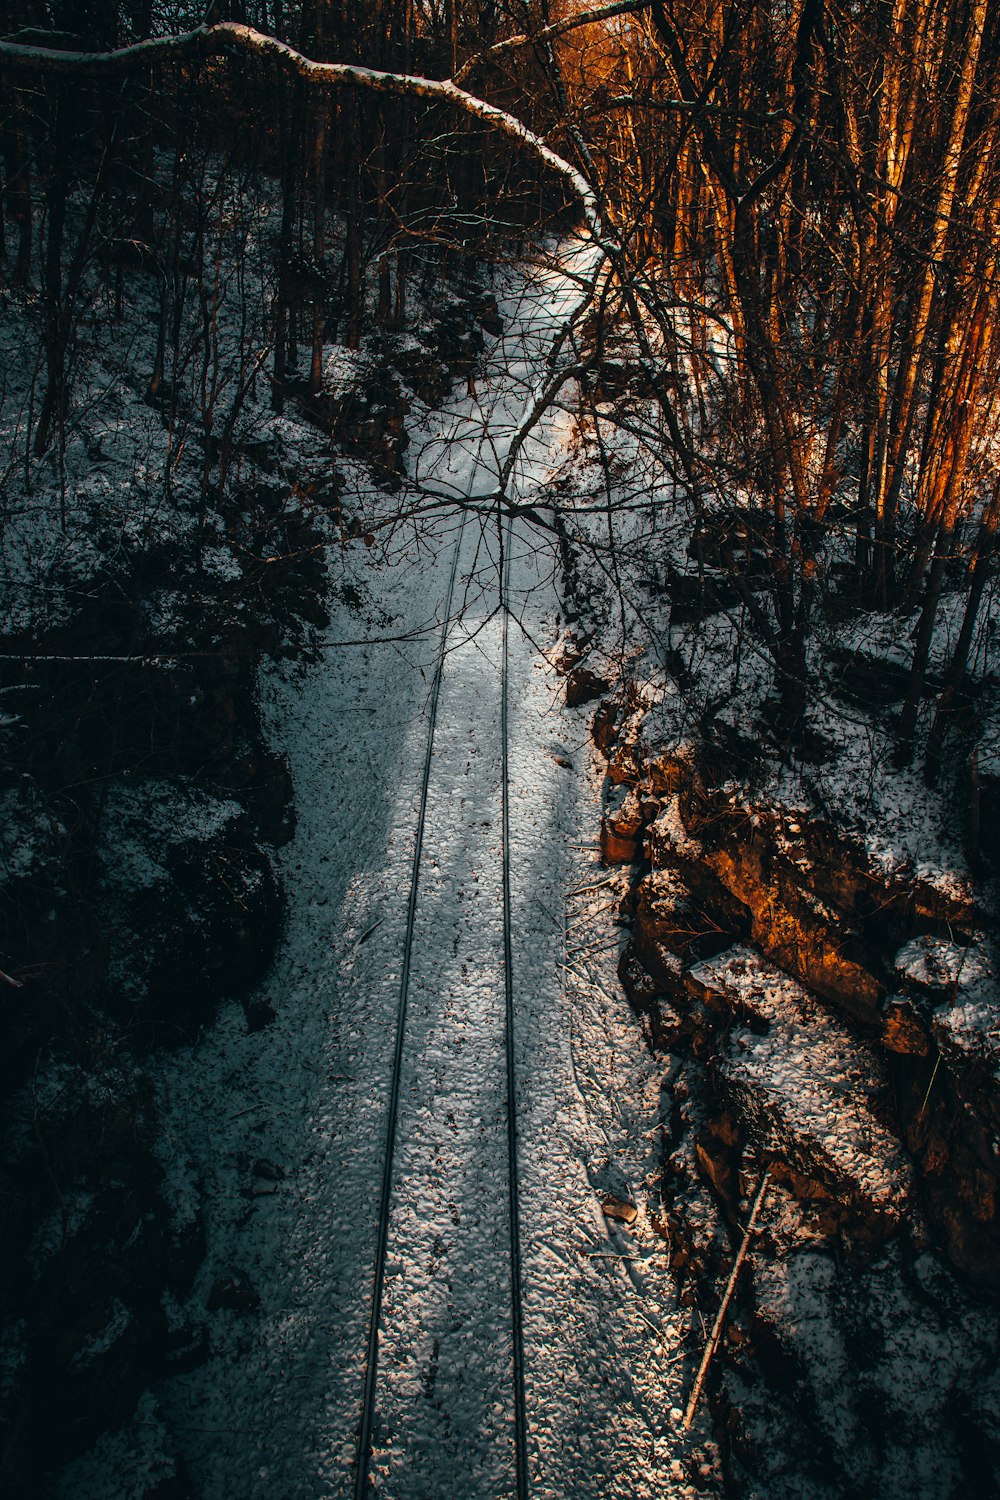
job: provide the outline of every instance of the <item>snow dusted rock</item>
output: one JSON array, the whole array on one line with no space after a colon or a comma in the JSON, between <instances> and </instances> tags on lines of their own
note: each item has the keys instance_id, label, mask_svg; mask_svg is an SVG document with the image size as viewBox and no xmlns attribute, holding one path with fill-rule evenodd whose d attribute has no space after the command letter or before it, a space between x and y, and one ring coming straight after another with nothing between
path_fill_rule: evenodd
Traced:
<instances>
[{"instance_id":1,"label":"snow dusted rock","mask_svg":"<svg viewBox=\"0 0 1000 1500\"><path fill-rule=\"evenodd\" d=\"M647 967L659 960L661 948L688 962L693 958L706 957L727 945L734 926L742 925L731 901L725 902L725 892L693 890L674 872L668 869L657 869L642 878L637 885L633 925L637 955ZM727 907L723 917L719 907Z\"/></svg>"},{"instance_id":2,"label":"snow dusted rock","mask_svg":"<svg viewBox=\"0 0 1000 1500\"><path fill-rule=\"evenodd\" d=\"M580 665L573 668L566 677L565 698L567 706L572 707L583 705L600 697L608 691L610 685L606 678L584 666Z\"/></svg>"},{"instance_id":3,"label":"snow dusted rock","mask_svg":"<svg viewBox=\"0 0 1000 1500\"><path fill-rule=\"evenodd\" d=\"M672 762L679 776L684 766L692 779L687 787L661 796L658 813L647 829L646 848L654 873L671 870L683 884L703 915L699 925L706 936L714 929L723 939L751 940L811 988L840 1005L853 1017L873 1026L878 1022L878 1003L882 990L848 894L840 907L828 899L844 893L819 886L801 841L801 825L793 819L779 829L743 808L738 812L730 794L707 794L685 759Z\"/></svg>"},{"instance_id":4,"label":"snow dusted rock","mask_svg":"<svg viewBox=\"0 0 1000 1500\"><path fill-rule=\"evenodd\" d=\"M633 791L646 818L644 849L652 869L637 882L632 902L633 936L619 972L636 1009L648 1017L653 1044L704 1069L705 1125L679 1150L687 1164L674 1178L697 1171L733 1216L742 1146L727 1143L728 1119L737 1118L743 1135L761 1130L770 1143L784 1139L782 1171L800 1201L827 1194L826 1233L845 1223L855 1232L883 1238L898 1219L893 1174L905 1167L861 1076L880 1094L889 1068L899 1127L917 1169L922 1208L952 1263L976 1284L996 1286L1000 1274L1000 990L990 976L991 960L972 940L983 920L968 873L907 851L872 828L841 826L773 786L767 795L746 786L740 746L707 744L689 756L668 753L677 710L661 686L651 695L639 684L605 701L594 720L594 738L609 758L608 780ZM732 1001L709 996L688 966L731 943L751 943L783 970L799 999L768 1018L758 1011L741 1032L720 1038ZM703 1213L693 1190L679 1188L678 1234L693 1244L701 1232L686 1227ZM829 1117L810 1118L803 1105L814 1091ZM817 1006L817 994L845 1016L846 1027ZM662 764L650 761L655 744L669 744ZM823 1040L811 1056L805 1038L817 1029ZM853 1040L852 1026L878 1044ZM825 1129L843 1114L845 1129Z\"/></svg>"},{"instance_id":5,"label":"snow dusted rock","mask_svg":"<svg viewBox=\"0 0 1000 1500\"><path fill-rule=\"evenodd\" d=\"M677 1272L726 1276L731 1254L730 1240L706 1181L726 1186L721 1175L705 1170L711 1157L713 1166L718 1155L713 1142L713 1121L701 1082L701 1069L686 1056L673 1058L663 1083L664 1147L662 1192L665 1204L665 1237L669 1240L671 1269ZM686 1306L696 1299L693 1287L685 1287Z\"/></svg>"},{"instance_id":6,"label":"snow dusted rock","mask_svg":"<svg viewBox=\"0 0 1000 1500\"><path fill-rule=\"evenodd\" d=\"M930 1055L931 1045L926 1024L913 1002L907 996L897 995L888 997L884 1006L880 1038L883 1048L894 1054L924 1057Z\"/></svg>"},{"instance_id":7,"label":"snow dusted rock","mask_svg":"<svg viewBox=\"0 0 1000 1500\"><path fill-rule=\"evenodd\" d=\"M645 713L644 706L631 711L623 721L610 749L607 770L608 778L615 784L637 785L641 779L643 766L642 749L639 744L639 736Z\"/></svg>"},{"instance_id":8,"label":"snow dusted rock","mask_svg":"<svg viewBox=\"0 0 1000 1500\"><path fill-rule=\"evenodd\" d=\"M888 1087L885 1072L876 1051L856 1039L793 979L747 948L737 948L693 968L687 978L693 995L732 1014L732 1024L725 1030L717 1067L719 1083L747 1134L791 1170L793 1186L799 1177L834 1196L855 1226L878 1239L890 1234L905 1213L912 1188L912 1173L899 1142L882 1121L882 1101Z\"/></svg>"},{"instance_id":9,"label":"snow dusted rock","mask_svg":"<svg viewBox=\"0 0 1000 1500\"><path fill-rule=\"evenodd\" d=\"M704 854L702 843L687 832L681 812L679 795L673 794L662 800L655 817L647 831L646 852L654 869L662 868L683 869L685 874L697 875L698 869L704 865Z\"/></svg>"},{"instance_id":10,"label":"snow dusted rock","mask_svg":"<svg viewBox=\"0 0 1000 1500\"><path fill-rule=\"evenodd\" d=\"M990 972L989 962L984 953L971 945L964 945L932 935L920 935L904 945L895 956L894 968L901 984L937 999L952 998L979 985Z\"/></svg>"},{"instance_id":11,"label":"snow dusted rock","mask_svg":"<svg viewBox=\"0 0 1000 1500\"><path fill-rule=\"evenodd\" d=\"M691 1028L686 1005L681 1010L677 1003L684 997L683 964L677 956L661 949L654 955L657 973L655 977L638 958L633 944L629 942L621 956L618 968L619 978L634 1010L648 1019L651 1044L656 1051L667 1052L674 1049L682 1037L690 1033Z\"/></svg>"},{"instance_id":12,"label":"snow dusted rock","mask_svg":"<svg viewBox=\"0 0 1000 1500\"><path fill-rule=\"evenodd\" d=\"M616 695L603 700L595 712L591 728L591 736L599 751L606 757L610 756L623 714L623 706Z\"/></svg>"},{"instance_id":13,"label":"snow dusted rock","mask_svg":"<svg viewBox=\"0 0 1000 1500\"><path fill-rule=\"evenodd\" d=\"M1000 1089L1000 997L994 985L971 988L952 1003L943 1005L935 1012L932 1025L933 1035L944 1059L961 1073L973 1069L981 1075L981 1085L989 1099L996 1100ZM994 1103L994 1110L1000 1125L1000 1109Z\"/></svg>"},{"instance_id":14,"label":"snow dusted rock","mask_svg":"<svg viewBox=\"0 0 1000 1500\"><path fill-rule=\"evenodd\" d=\"M853 1018L869 1025L877 1025L882 987L873 970L877 960L868 952L860 926L849 912L834 907L802 878L805 848L781 849L769 831L738 817L719 820L705 846L705 860L725 887L748 908L752 916L750 939L769 956L813 990L837 1004Z\"/></svg>"},{"instance_id":15,"label":"snow dusted rock","mask_svg":"<svg viewBox=\"0 0 1000 1500\"><path fill-rule=\"evenodd\" d=\"M638 747L642 760L642 778L644 786L658 797L670 796L692 781L696 749L691 738L677 722L680 709L680 700L675 694L671 694L646 714L638 736Z\"/></svg>"},{"instance_id":16,"label":"snow dusted rock","mask_svg":"<svg viewBox=\"0 0 1000 1500\"><path fill-rule=\"evenodd\" d=\"M611 719L607 727L608 749L608 775L613 782L640 785L653 796L662 797L674 793L691 780L694 760L694 745L678 723L679 701L674 691L650 707L644 701L620 717L620 725Z\"/></svg>"},{"instance_id":17,"label":"snow dusted rock","mask_svg":"<svg viewBox=\"0 0 1000 1500\"><path fill-rule=\"evenodd\" d=\"M698 622L709 616L738 606L741 596L737 582L727 573L715 570L681 571L673 569L667 582L671 600L670 623L672 627Z\"/></svg>"},{"instance_id":18,"label":"snow dusted rock","mask_svg":"<svg viewBox=\"0 0 1000 1500\"><path fill-rule=\"evenodd\" d=\"M925 1042L924 1048L895 1046L893 1037L885 1037L884 1046L901 1053L894 1080L907 1142L921 1175L922 1192L928 1215L955 1265L971 1280L994 1291L1000 1278L1000 991L993 973L996 964L988 949L925 936L905 945L896 958L896 970L908 993L904 1004ZM896 1007L886 1004L887 1022Z\"/></svg>"},{"instance_id":19,"label":"snow dusted rock","mask_svg":"<svg viewBox=\"0 0 1000 1500\"><path fill-rule=\"evenodd\" d=\"M644 822L644 816L638 793L635 788L624 786L612 787L607 800L607 807L601 823L601 852L605 864L631 864L637 858L640 846L640 837Z\"/></svg>"},{"instance_id":20,"label":"snow dusted rock","mask_svg":"<svg viewBox=\"0 0 1000 1500\"><path fill-rule=\"evenodd\" d=\"M735 939L747 937L807 986L839 1006L852 1019L874 1030L879 1026L883 979L893 949L922 927L968 930L976 913L969 882L950 870L918 866L858 832L838 828L806 807L787 804L776 795L755 796L733 772L741 756L732 746L696 747L686 734L675 698L664 691L652 706L639 705L595 721L595 738L606 747L609 780L630 785L658 804L646 833L646 851L653 869L672 869L700 897L723 927L743 910L751 915L749 930L737 920L730 930ZM719 886L729 893L729 918L718 896ZM715 878L715 890L707 889L709 871Z\"/></svg>"},{"instance_id":21,"label":"snow dusted rock","mask_svg":"<svg viewBox=\"0 0 1000 1500\"><path fill-rule=\"evenodd\" d=\"M618 967L618 975L634 1008L644 1013L657 1003L662 987L636 956L634 943L629 942L621 954ZM676 994L680 996L683 992L681 981L682 966L678 960L674 972L678 981Z\"/></svg>"},{"instance_id":22,"label":"snow dusted rock","mask_svg":"<svg viewBox=\"0 0 1000 1500\"><path fill-rule=\"evenodd\" d=\"M894 1036L886 1036L882 1045L900 1054L893 1069L899 1119L920 1177L921 1195L928 1218L953 1264L972 1282L994 1293L1000 1281L1000 1003L994 980L983 976L934 1007L927 990L887 1003L887 1020L896 1006L906 1006L912 1028L918 1025L927 1045L896 1046ZM917 972L926 972L921 959Z\"/></svg>"},{"instance_id":23,"label":"snow dusted rock","mask_svg":"<svg viewBox=\"0 0 1000 1500\"><path fill-rule=\"evenodd\" d=\"M737 1494L816 1500L841 1500L847 1496L941 1500L950 1495L991 1496L997 1494L998 1439L995 1363L995 1312L967 1296L938 1259L926 1251L912 1258L900 1244L887 1245L873 1262L863 1265L802 1239L794 1206L777 1185L770 1190L760 1221L763 1242L774 1245L778 1253L753 1256L754 1307L743 1319L749 1338L743 1349L730 1349L721 1377L721 1411L732 1445L734 1487Z\"/></svg>"}]
</instances>

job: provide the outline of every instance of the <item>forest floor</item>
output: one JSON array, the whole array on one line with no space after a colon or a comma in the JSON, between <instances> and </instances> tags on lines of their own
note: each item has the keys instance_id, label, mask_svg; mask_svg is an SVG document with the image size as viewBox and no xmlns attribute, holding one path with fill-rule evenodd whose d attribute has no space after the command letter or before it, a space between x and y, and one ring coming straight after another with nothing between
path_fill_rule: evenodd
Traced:
<instances>
[{"instance_id":1,"label":"forest floor","mask_svg":"<svg viewBox=\"0 0 1000 1500\"><path fill-rule=\"evenodd\" d=\"M182 1456L198 1496L347 1494L356 1457L392 1062L435 667L445 647L415 904L371 1472L385 1496L499 1500L513 1493L514 1444L505 1094L501 815L502 610L499 535L494 517L460 507L395 527L390 542L345 565L366 596L364 641L331 556L331 639L354 642L262 668L259 690L268 741L289 760L298 828L278 859L288 907L283 942L259 996L278 1016L269 1028L248 1032L241 1007L229 1003L196 1043L153 1060L167 1190L200 1197L208 1249L186 1311L202 1317L223 1284L243 1291L247 1308L212 1311L209 1360L147 1393L130 1425L64 1471L58 1493L79 1500L139 1493L157 1468L161 1440ZM718 1494L721 1481L706 1410L686 1435L679 1421L703 1335L679 1300L655 1219L661 1113L659 1065L618 985L620 875L603 869L597 844L601 779L585 709L568 707L552 664L562 615L555 541L519 522L510 535L508 691L512 945L529 1471L535 1497ZM511 280L501 304L505 328L474 388L410 422L409 472L460 498L489 490L547 346L575 290L572 280L541 269ZM525 500L566 461L572 423L555 411L532 436L515 484ZM376 527L398 499L370 491L361 468L347 468L352 506ZM601 1211L607 1193L638 1209L628 1226ZM457 562L456 596L442 637L450 570Z\"/></svg>"}]
</instances>

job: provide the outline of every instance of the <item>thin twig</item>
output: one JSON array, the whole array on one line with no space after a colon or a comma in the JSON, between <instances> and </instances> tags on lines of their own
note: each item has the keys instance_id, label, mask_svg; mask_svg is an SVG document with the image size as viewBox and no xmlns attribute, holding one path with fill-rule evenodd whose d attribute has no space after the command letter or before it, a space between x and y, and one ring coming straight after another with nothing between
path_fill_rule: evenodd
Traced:
<instances>
[{"instance_id":1,"label":"thin twig","mask_svg":"<svg viewBox=\"0 0 1000 1500\"><path fill-rule=\"evenodd\" d=\"M718 1345L725 1316L734 1293L739 1274L746 1256L770 1177L770 1168L763 1174L741 1244L733 1264L723 1297L710 1334L684 1415L682 1425L685 1430L690 1428L710 1363Z\"/></svg>"},{"instance_id":2,"label":"thin twig","mask_svg":"<svg viewBox=\"0 0 1000 1500\"><path fill-rule=\"evenodd\" d=\"M620 947L620 939L616 938L601 945L594 943L589 943L567 950L567 957L575 957L587 954L600 954Z\"/></svg>"},{"instance_id":3,"label":"thin twig","mask_svg":"<svg viewBox=\"0 0 1000 1500\"><path fill-rule=\"evenodd\" d=\"M617 879L616 873L612 873L602 880L578 887L567 893L566 899L569 899L588 894L607 886Z\"/></svg>"},{"instance_id":4,"label":"thin twig","mask_svg":"<svg viewBox=\"0 0 1000 1500\"><path fill-rule=\"evenodd\" d=\"M939 1052L936 1060L920 1110L917 1118L919 1123L923 1118L926 1111L930 1096L941 1062L941 1053Z\"/></svg>"}]
</instances>

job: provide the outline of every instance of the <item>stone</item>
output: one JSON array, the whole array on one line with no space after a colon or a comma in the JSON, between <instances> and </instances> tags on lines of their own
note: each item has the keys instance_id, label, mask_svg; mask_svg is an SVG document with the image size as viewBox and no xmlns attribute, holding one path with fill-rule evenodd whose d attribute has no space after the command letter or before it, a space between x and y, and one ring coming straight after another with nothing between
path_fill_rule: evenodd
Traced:
<instances>
[{"instance_id":1,"label":"stone","mask_svg":"<svg viewBox=\"0 0 1000 1500\"><path fill-rule=\"evenodd\" d=\"M732 1169L718 1143L708 1138L695 1142L695 1157L700 1170L719 1197L728 1202L734 1199L735 1177Z\"/></svg>"},{"instance_id":2,"label":"stone","mask_svg":"<svg viewBox=\"0 0 1000 1500\"><path fill-rule=\"evenodd\" d=\"M875 960L868 956L858 924L845 913L837 911L796 880L793 862L779 857L765 835L754 830L747 836L728 839L705 852L706 862L730 892L749 909L752 919L750 940L807 987L837 1004L852 1019L874 1027L880 1025L882 986L873 969Z\"/></svg>"},{"instance_id":3,"label":"stone","mask_svg":"<svg viewBox=\"0 0 1000 1500\"><path fill-rule=\"evenodd\" d=\"M641 961L662 991L674 1001L686 999L686 989L684 981L684 963L681 957L668 950L662 943L654 941L643 944Z\"/></svg>"},{"instance_id":4,"label":"stone","mask_svg":"<svg viewBox=\"0 0 1000 1500\"><path fill-rule=\"evenodd\" d=\"M710 956L726 947L745 924L732 920L733 913L720 913L721 900L715 905L700 898L700 893L692 892L682 878L671 869L655 869L641 879L637 885L633 926L635 949L640 961L654 974L662 949L685 961Z\"/></svg>"},{"instance_id":5,"label":"stone","mask_svg":"<svg viewBox=\"0 0 1000 1500\"><path fill-rule=\"evenodd\" d=\"M639 960L635 952L634 943L628 942L620 957L618 967L618 976L631 1003L639 1010L644 1012L655 1003L660 991L660 986Z\"/></svg>"},{"instance_id":6,"label":"stone","mask_svg":"<svg viewBox=\"0 0 1000 1500\"><path fill-rule=\"evenodd\" d=\"M606 1217L629 1226L636 1220L638 1211L634 1203L610 1193L605 1193L601 1200L602 1210Z\"/></svg>"},{"instance_id":7,"label":"stone","mask_svg":"<svg viewBox=\"0 0 1000 1500\"><path fill-rule=\"evenodd\" d=\"M644 821L644 811L637 791L630 787L614 787L609 791L605 819L619 837L635 839L641 831Z\"/></svg>"},{"instance_id":8,"label":"stone","mask_svg":"<svg viewBox=\"0 0 1000 1500\"><path fill-rule=\"evenodd\" d=\"M611 752L617 732L622 709L616 698L610 698L603 701L596 710L592 723L591 736L599 751L607 757Z\"/></svg>"},{"instance_id":9,"label":"stone","mask_svg":"<svg viewBox=\"0 0 1000 1500\"><path fill-rule=\"evenodd\" d=\"M888 1076L878 1052L855 1036L795 979L743 946L697 965L688 976L693 994L728 1010L731 1018L718 1045L714 1069L719 1092L747 1138L758 1142L786 1168L790 1184L802 1178L836 1199L846 1220L858 1235L877 1241L889 1235L906 1212L912 1189L912 1172L900 1142L884 1123L884 1103L889 1097Z\"/></svg>"},{"instance_id":10,"label":"stone","mask_svg":"<svg viewBox=\"0 0 1000 1500\"><path fill-rule=\"evenodd\" d=\"M911 1001L903 996L891 996L885 1002L880 1040L886 1050L896 1054L923 1057L930 1056L931 1045L927 1030Z\"/></svg>"},{"instance_id":11,"label":"stone","mask_svg":"<svg viewBox=\"0 0 1000 1500\"><path fill-rule=\"evenodd\" d=\"M641 849L640 839L633 837L623 837L617 834L606 818L602 819L600 835L602 861L606 866L634 864L639 857Z\"/></svg>"},{"instance_id":12,"label":"stone","mask_svg":"<svg viewBox=\"0 0 1000 1500\"><path fill-rule=\"evenodd\" d=\"M567 674L565 688L565 701L568 707L581 706L601 697L609 691L610 685L606 678L583 666L576 666Z\"/></svg>"},{"instance_id":13,"label":"stone","mask_svg":"<svg viewBox=\"0 0 1000 1500\"><path fill-rule=\"evenodd\" d=\"M631 864L639 857L644 816L639 797L634 788L613 787L611 791L608 808L601 821L601 845L602 857L605 864Z\"/></svg>"},{"instance_id":14,"label":"stone","mask_svg":"<svg viewBox=\"0 0 1000 1500\"><path fill-rule=\"evenodd\" d=\"M991 973L987 956L974 945L958 943L925 933L909 941L895 955L894 968L900 982L913 990L938 1000L956 998L961 992L978 986Z\"/></svg>"}]
</instances>

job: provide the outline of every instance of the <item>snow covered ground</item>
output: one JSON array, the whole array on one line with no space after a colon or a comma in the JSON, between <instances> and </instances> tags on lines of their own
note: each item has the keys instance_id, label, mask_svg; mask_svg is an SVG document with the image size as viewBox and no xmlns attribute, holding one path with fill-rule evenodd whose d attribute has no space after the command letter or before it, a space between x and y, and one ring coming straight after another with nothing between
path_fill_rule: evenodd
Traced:
<instances>
[{"instance_id":1,"label":"snow covered ground","mask_svg":"<svg viewBox=\"0 0 1000 1500\"><path fill-rule=\"evenodd\" d=\"M502 1500L515 1492L505 1096L501 777L502 626L497 522L486 509L433 509L434 518L370 554L365 584L391 626L373 628L369 642L266 668L259 685L272 744L287 755L296 789L297 836L279 855L288 901L285 941L260 997L278 1012L273 1026L248 1034L242 1008L229 1005L195 1048L166 1055L156 1064L165 1171L175 1195L201 1195L208 1250L185 1314L209 1321L212 1356L197 1371L162 1382L127 1432L108 1438L64 1475L60 1494L80 1500L138 1495L164 1431L184 1459L199 1497L351 1495L363 1394L388 1100L434 674L451 565L459 555L434 737L415 913L379 1354L372 1471L377 1493L401 1499ZM618 926L596 848L601 778L590 749L587 709L568 710L545 654L559 631L554 545L519 521L512 532L509 656L512 929L530 1494L542 1498L678 1496L719 1490L717 1463L704 1426L682 1436L679 1421L697 1351L645 1199L656 1172L660 1069L617 986ZM476 387L411 430L411 472L460 496L488 492L550 340L579 291L566 275L537 270L509 289L504 333ZM555 412L532 435L515 491L525 499L565 457L569 420ZM256 1311L205 1310L214 1282L240 1271L261 1299ZM603 1192L634 1198L639 1214L630 1227L610 1222L600 1209ZM331 638L357 639L358 623L335 598Z\"/></svg>"}]
</instances>

